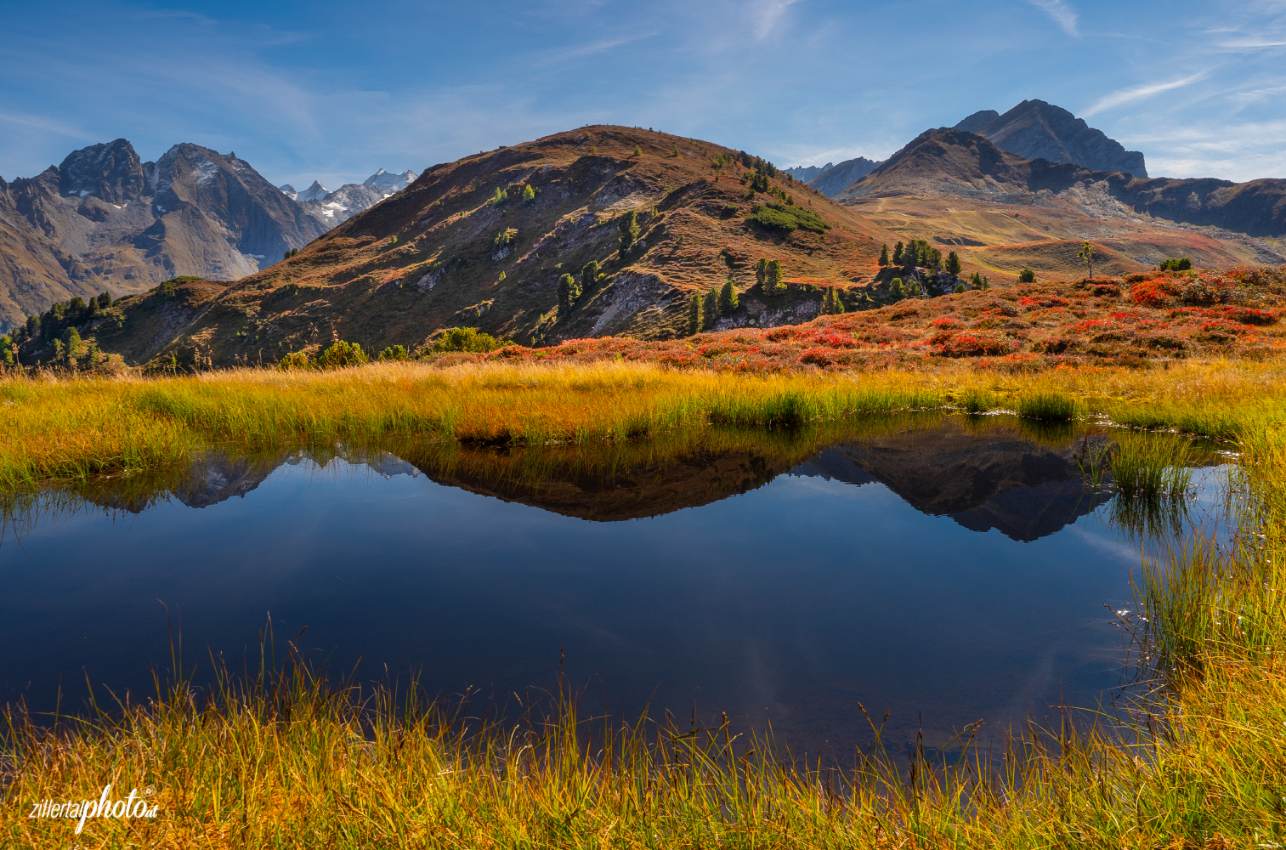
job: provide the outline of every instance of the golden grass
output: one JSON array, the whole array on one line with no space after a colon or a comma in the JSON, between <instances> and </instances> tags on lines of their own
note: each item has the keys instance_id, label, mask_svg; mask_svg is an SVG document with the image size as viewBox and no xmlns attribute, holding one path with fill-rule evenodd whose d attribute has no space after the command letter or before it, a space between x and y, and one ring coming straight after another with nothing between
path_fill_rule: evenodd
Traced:
<instances>
[{"instance_id":1,"label":"golden grass","mask_svg":"<svg viewBox=\"0 0 1286 850\"><path fill-rule=\"evenodd\" d=\"M208 448L232 444L242 450L334 444L375 445L393 438L539 444L623 439L704 428L711 424L764 425L836 420L852 416L946 407L1023 409L1025 398L1069 398L1078 410L1134 426L1174 428L1206 436L1233 438L1251 424L1286 419L1285 364L1275 360L1264 363L1240 361L1186 362L1165 370L1061 369L1027 375L1004 375L961 367L931 373L889 372L762 376L673 371L649 364L612 363L535 365L466 364L442 369L425 364L386 363L329 372L226 371L181 378L4 379L0 389L0 492L46 480L74 480L186 462Z\"/></svg>"}]
</instances>

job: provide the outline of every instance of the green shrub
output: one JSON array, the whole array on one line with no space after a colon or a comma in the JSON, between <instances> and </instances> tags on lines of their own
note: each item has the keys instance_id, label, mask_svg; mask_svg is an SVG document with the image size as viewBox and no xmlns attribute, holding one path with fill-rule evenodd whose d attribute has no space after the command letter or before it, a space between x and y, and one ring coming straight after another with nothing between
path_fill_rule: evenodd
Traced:
<instances>
[{"instance_id":1,"label":"green shrub","mask_svg":"<svg viewBox=\"0 0 1286 850\"><path fill-rule=\"evenodd\" d=\"M804 208L776 203L764 205L755 204L746 219L768 228L780 230L788 233L798 229L823 234L830 227L822 218L812 211Z\"/></svg>"},{"instance_id":2,"label":"green shrub","mask_svg":"<svg viewBox=\"0 0 1286 850\"><path fill-rule=\"evenodd\" d=\"M969 287L963 282L960 282L955 285L954 292L958 294L963 292L969 291Z\"/></svg>"},{"instance_id":3,"label":"green shrub","mask_svg":"<svg viewBox=\"0 0 1286 850\"><path fill-rule=\"evenodd\" d=\"M489 334L479 332L476 328L450 328L444 331L431 348L434 353L460 352L479 353L489 352L513 343L506 340L497 340Z\"/></svg>"},{"instance_id":4,"label":"green shrub","mask_svg":"<svg viewBox=\"0 0 1286 850\"><path fill-rule=\"evenodd\" d=\"M1020 283L1036 283L1036 273L1030 268L1025 268L1020 271L1018 279Z\"/></svg>"},{"instance_id":5,"label":"green shrub","mask_svg":"<svg viewBox=\"0 0 1286 850\"><path fill-rule=\"evenodd\" d=\"M1192 269L1192 264L1190 258L1173 258L1162 261L1158 266L1158 270L1165 271L1186 271Z\"/></svg>"},{"instance_id":6,"label":"green shrub","mask_svg":"<svg viewBox=\"0 0 1286 850\"><path fill-rule=\"evenodd\" d=\"M532 186L529 184L524 187L522 195L522 199L524 203L529 203L535 200L536 196L536 192Z\"/></svg>"},{"instance_id":7,"label":"green shrub","mask_svg":"<svg viewBox=\"0 0 1286 850\"><path fill-rule=\"evenodd\" d=\"M310 361L308 355L301 351L299 352L291 352L282 357L278 364L279 368L284 371L295 369L306 369L310 368Z\"/></svg>"},{"instance_id":8,"label":"green shrub","mask_svg":"<svg viewBox=\"0 0 1286 850\"><path fill-rule=\"evenodd\" d=\"M390 347L386 347L380 354L378 359L385 362L394 361L404 361L408 359L408 353L405 347L401 345L395 345Z\"/></svg>"},{"instance_id":9,"label":"green shrub","mask_svg":"<svg viewBox=\"0 0 1286 850\"><path fill-rule=\"evenodd\" d=\"M335 369L363 365L367 363L369 359L359 344L340 340L334 343L315 359L314 364L317 368L326 369Z\"/></svg>"}]
</instances>

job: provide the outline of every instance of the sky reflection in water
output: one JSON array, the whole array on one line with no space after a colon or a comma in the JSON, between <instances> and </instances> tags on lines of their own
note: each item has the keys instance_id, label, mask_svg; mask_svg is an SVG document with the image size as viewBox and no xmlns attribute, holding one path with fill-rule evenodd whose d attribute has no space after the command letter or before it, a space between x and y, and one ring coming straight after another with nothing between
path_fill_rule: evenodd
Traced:
<instances>
[{"instance_id":1,"label":"sky reflection in water","mask_svg":"<svg viewBox=\"0 0 1286 850\"><path fill-rule=\"evenodd\" d=\"M1140 564L1140 544L1108 524L1108 508L1085 486L1073 457L1094 435L1043 445L1002 424L979 432L951 419L935 428L903 430L827 448L806 462L781 469L755 454L700 456L525 484L454 466L380 457L369 465L333 459L324 470L303 457L259 472L217 461L187 490L175 497L136 513L88 508L47 512L0 543L1 703L23 695L34 709L50 709L60 685L72 706L83 700L86 674L95 687L148 693L152 666L169 669L167 610L182 632L184 660L208 671L210 649L239 666L257 661L257 635L270 611L280 639L309 627L301 642L314 658L368 680L416 669L431 693L457 694L471 687L502 702L509 693L555 687L561 646L571 682L586 686L585 706L636 715L647 706L706 722L721 712L760 724L769 717L777 734L798 749L845 748L868 737L858 702L877 717L890 710L890 741L909 741L921 726L931 744L976 719L1004 728L1060 702L1091 707L1121 682L1124 643L1108 609L1133 608L1129 579ZM1213 511L1221 470L1198 470L1199 510Z\"/></svg>"}]
</instances>

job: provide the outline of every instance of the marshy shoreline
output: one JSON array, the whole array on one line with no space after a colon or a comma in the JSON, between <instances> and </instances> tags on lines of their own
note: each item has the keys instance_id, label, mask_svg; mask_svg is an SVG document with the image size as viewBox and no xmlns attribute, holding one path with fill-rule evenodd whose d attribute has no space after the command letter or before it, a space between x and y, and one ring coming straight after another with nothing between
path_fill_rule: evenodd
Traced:
<instances>
[{"instance_id":1,"label":"marshy shoreline","mask_svg":"<svg viewBox=\"0 0 1286 850\"><path fill-rule=\"evenodd\" d=\"M794 760L765 741L737 739L726 727L697 731L638 722L596 731L565 694L525 723L469 727L450 711L388 688L365 692L328 679L297 659L222 679L218 688L199 694L186 683L158 685L156 697L50 725L10 706L0 742L1 834L11 846L41 846L68 837L66 822L26 818L22 803L66 794L96 798L103 785L153 787L157 819L92 821L86 833L102 847L806 846L810 847L973 846L1233 847L1286 841L1286 671L1275 645L1286 630L1282 558L1286 553L1286 395L1280 391L1286 365L1272 361L1188 361L1149 371L1095 367L1010 375L971 369L826 375L755 376L682 372L641 364L526 365L385 363L329 372L236 371L163 379L6 380L0 383L5 439L0 450L0 490L11 496L49 485L81 486L103 475L131 477L181 467L211 450L261 451L341 444L377 448L408 439L437 444L598 446L651 438L677 454L722 436L725 425L750 435L811 427L823 441L827 424L922 410L1014 411L1036 422L1084 418L1212 438L1236 451L1237 529L1230 546L1202 536L1145 565L1135 592L1148 623L1140 634L1166 684L1151 701L1140 701L1124 726L1068 715L1063 726L1015 736L999 764L961 739L964 755L948 762L875 748L842 772ZM1181 486L1182 449L1168 443L1170 454L1149 459L1136 447L1130 487L1163 499ZM781 447L785 457L817 444L806 439Z\"/></svg>"}]
</instances>

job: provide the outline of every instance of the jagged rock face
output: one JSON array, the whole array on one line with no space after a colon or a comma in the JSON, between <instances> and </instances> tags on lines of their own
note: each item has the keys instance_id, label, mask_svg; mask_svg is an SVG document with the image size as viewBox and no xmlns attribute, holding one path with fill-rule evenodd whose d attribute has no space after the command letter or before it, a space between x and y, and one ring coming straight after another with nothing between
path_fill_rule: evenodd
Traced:
<instances>
[{"instance_id":1,"label":"jagged rock face","mask_svg":"<svg viewBox=\"0 0 1286 850\"><path fill-rule=\"evenodd\" d=\"M94 145L72 153L59 166L60 193L65 196L85 197L93 194L107 203L121 204L136 200L142 193L145 181L143 166L131 144L124 139L118 139L108 144Z\"/></svg>"},{"instance_id":2,"label":"jagged rock face","mask_svg":"<svg viewBox=\"0 0 1286 850\"><path fill-rule=\"evenodd\" d=\"M9 327L57 301L109 291L116 296L143 291L168 278L183 275L230 280L252 274L277 260L289 249L302 247L327 229L242 161L193 144L175 145L155 163L143 163L128 141L120 139L108 144L93 145L70 154L61 165L31 179L19 179L0 188L0 327Z\"/></svg>"},{"instance_id":3,"label":"jagged rock face","mask_svg":"<svg viewBox=\"0 0 1286 850\"><path fill-rule=\"evenodd\" d=\"M1143 153L1129 150L1066 110L1039 100L1024 101L1006 113L983 121L995 111L976 112L954 128L984 136L1002 149L1027 159L1044 159L1054 163L1071 163L1093 170L1107 172L1124 172L1140 178L1148 177Z\"/></svg>"}]
</instances>

